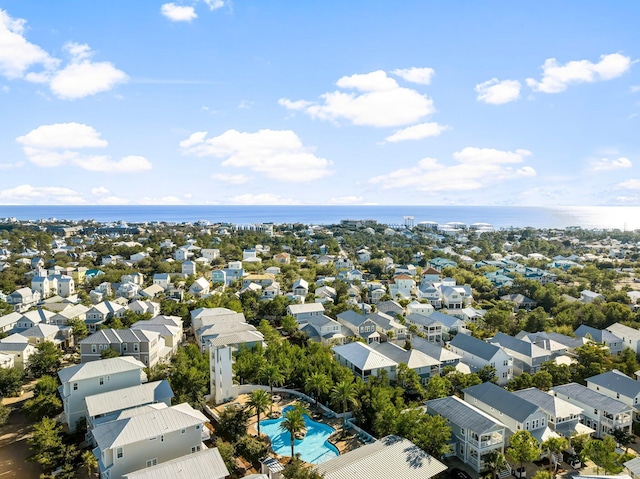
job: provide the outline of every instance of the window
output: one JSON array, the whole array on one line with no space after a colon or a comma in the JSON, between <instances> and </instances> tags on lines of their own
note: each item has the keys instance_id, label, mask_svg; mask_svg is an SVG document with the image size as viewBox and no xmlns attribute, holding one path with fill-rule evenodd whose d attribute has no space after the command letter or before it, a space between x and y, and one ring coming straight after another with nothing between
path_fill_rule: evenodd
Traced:
<instances>
[{"instance_id":1,"label":"window","mask_svg":"<svg viewBox=\"0 0 640 479\"><path fill-rule=\"evenodd\" d=\"M161 435L160 437L160 441L163 442L164 442L164 435Z\"/></svg>"},{"instance_id":2,"label":"window","mask_svg":"<svg viewBox=\"0 0 640 479\"><path fill-rule=\"evenodd\" d=\"M94 344L92 344L91 347L91 351L92 353L96 353L97 351L97 346Z\"/></svg>"},{"instance_id":3,"label":"window","mask_svg":"<svg viewBox=\"0 0 640 479\"><path fill-rule=\"evenodd\" d=\"M158 438L156 437L151 437L150 436L149 441L154 441Z\"/></svg>"},{"instance_id":4,"label":"window","mask_svg":"<svg viewBox=\"0 0 640 479\"><path fill-rule=\"evenodd\" d=\"M191 452L193 453L197 452L201 450L201 446L194 446L191 448Z\"/></svg>"},{"instance_id":5,"label":"window","mask_svg":"<svg viewBox=\"0 0 640 479\"><path fill-rule=\"evenodd\" d=\"M73 390L78 390L78 383L76 382L77 383L73 383Z\"/></svg>"},{"instance_id":6,"label":"window","mask_svg":"<svg viewBox=\"0 0 640 479\"><path fill-rule=\"evenodd\" d=\"M156 465L157 463L157 458L152 458L154 459L147 460L146 463L146 467L151 467Z\"/></svg>"},{"instance_id":7,"label":"window","mask_svg":"<svg viewBox=\"0 0 640 479\"><path fill-rule=\"evenodd\" d=\"M100 377L99 380L99 384L102 385L104 384L104 377Z\"/></svg>"},{"instance_id":8,"label":"window","mask_svg":"<svg viewBox=\"0 0 640 479\"><path fill-rule=\"evenodd\" d=\"M123 343L123 351L127 351L128 347L127 343Z\"/></svg>"},{"instance_id":9,"label":"window","mask_svg":"<svg viewBox=\"0 0 640 479\"><path fill-rule=\"evenodd\" d=\"M197 430L199 430L201 426L202 425L196 425L195 428Z\"/></svg>"},{"instance_id":10,"label":"window","mask_svg":"<svg viewBox=\"0 0 640 479\"><path fill-rule=\"evenodd\" d=\"M116 457L119 459L123 457L123 448L121 447L116 449Z\"/></svg>"},{"instance_id":11,"label":"window","mask_svg":"<svg viewBox=\"0 0 640 479\"><path fill-rule=\"evenodd\" d=\"M182 429L181 432L181 434L185 434L186 433L186 429Z\"/></svg>"},{"instance_id":12,"label":"window","mask_svg":"<svg viewBox=\"0 0 640 479\"><path fill-rule=\"evenodd\" d=\"M139 345L138 343L134 343L134 352L138 352L139 350Z\"/></svg>"}]
</instances>

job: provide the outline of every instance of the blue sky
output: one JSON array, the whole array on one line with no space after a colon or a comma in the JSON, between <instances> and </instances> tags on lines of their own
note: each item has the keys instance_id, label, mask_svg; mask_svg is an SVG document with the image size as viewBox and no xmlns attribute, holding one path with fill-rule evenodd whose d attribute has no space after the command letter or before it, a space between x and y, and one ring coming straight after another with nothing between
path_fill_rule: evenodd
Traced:
<instances>
[{"instance_id":1,"label":"blue sky","mask_svg":"<svg viewBox=\"0 0 640 479\"><path fill-rule=\"evenodd\" d=\"M338 2L221 0L141 1L0 0L0 204L405 204L428 205L640 205L640 44L638 34L639 2L615 1L360 1Z\"/></svg>"}]
</instances>

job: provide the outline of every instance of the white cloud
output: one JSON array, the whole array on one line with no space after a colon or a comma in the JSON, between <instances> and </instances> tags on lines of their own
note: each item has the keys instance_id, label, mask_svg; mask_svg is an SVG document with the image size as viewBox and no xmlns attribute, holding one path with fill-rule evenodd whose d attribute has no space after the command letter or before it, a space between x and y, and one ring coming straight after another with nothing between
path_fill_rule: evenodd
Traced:
<instances>
[{"instance_id":1,"label":"white cloud","mask_svg":"<svg viewBox=\"0 0 640 479\"><path fill-rule=\"evenodd\" d=\"M334 197L329 199L327 204L332 205L347 205L358 204L362 203L363 197L359 196L351 195L353 196Z\"/></svg>"},{"instance_id":2,"label":"white cloud","mask_svg":"<svg viewBox=\"0 0 640 479\"><path fill-rule=\"evenodd\" d=\"M426 85L429 85L432 79L435 74L435 70L428 68L421 68L414 67L407 69L398 69L391 71L391 73L409 82Z\"/></svg>"},{"instance_id":3,"label":"white cloud","mask_svg":"<svg viewBox=\"0 0 640 479\"><path fill-rule=\"evenodd\" d=\"M114 161L107 155L84 154L79 151L88 148L105 148L108 144L93 127L83 124L73 122L48 125L43 125L16 139L18 143L22 144L25 155L32 163L42 167L55 167L67 164L74 164L86 170L114 173L123 172L137 172L150 170L153 165L147 159L141 156L127 156L118 161Z\"/></svg>"},{"instance_id":4,"label":"white cloud","mask_svg":"<svg viewBox=\"0 0 640 479\"><path fill-rule=\"evenodd\" d=\"M387 76L386 72L380 70L365 74L356 74L340 78L336 83L337 86L344 89L355 89L366 92L394 90L399 87L398 83L393 79Z\"/></svg>"},{"instance_id":5,"label":"white cloud","mask_svg":"<svg viewBox=\"0 0 640 479\"><path fill-rule=\"evenodd\" d=\"M428 97L412 89L401 87L383 71L377 71L366 74L358 74L340 78L337 83L338 87L348 89L354 89L359 92L351 92L336 91L323 94L320 102L309 102L305 100L292 101L286 98L280 98L279 104L290 110L302 111L313 118L336 122L340 120L346 120L356 125L380 127L388 127L408 125L419 121L423 118L435 112L433 101Z\"/></svg>"},{"instance_id":6,"label":"white cloud","mask_svg":"<svg viewBox=\"0 0 640 479\"><path fill-rule=\"evenodd\" d=\"M631 179L624 181L616 185L619 188L623 189L636 190L640 190L640 179Z\"/></svg>"},{"instance_id":7,"label":"white cloud","mask_svg":"<svg viewBox=\"0 0 640 479\"><path fill-rule=\"evenodd\" d=\"M484 148L467 147L460 151L453 154L456 164L446 165L433 158L425 158L419 161L417 165L411 168L398 169L387 174L371 178L368 183L379 185L382 189L405 188L413 188L428 192L457 191L475 190L510 180L535 176L537 172L531 167L526 165L518 167L510 166L523 163L526 157L530 156L531 152L520 149L513 151L506 151Z\"/></svg>"},{"instance_id":8,"label":"white cloud","mask_svg":"<svg viewBox=\"0 0 640 479\"><path fill-rule=\"evenodd\" d=\"M478 94L477 100L485 103L498 105L508 103L516 100L519 98L521 86L520 82L516 80L505 80L501 81L496 78L492 79L476 85L475 89Z\"/></svg>"},{"instance_id":9,"label":"white cloud","mask_svg":"<svg viewBox=\"0 0 640 479\"><path fill-rule=\"evenodd\" d=\"M96 187L91 190L91 193L96 196L103 196L108 194L110 192L109 191L106 187L100 186L98 187Z\"/></svg>"},{"instance_id":10,"label":"white cloud","mask_svg":"<svg viewBox=\"0 0 640 479\"><path fill-rule=\"evenodd\" d=\"M418 140L429 137L439 136L444 131L450 129L450 127L433 122L429 123L424 123L408 127L398 131L386 138L385 141L390 142L396 142L408 140Z\"/></svg>"},{"instance_id":11,"label":"white cloud","mask_svg":"<svg viewBox=\"0 0 640 479\"><path fill-rule=\"evenodd\" d=\"M86 202L80 194L73 190L65 187L36 187L28 184L24 184L13 188L0 190L0 202L7 204L83 204Z\"/></svg>"},{"instance_id":12,"label":"white cloud","mask_svg":"<svg viewBox=\"0 0 640 479\"><path fill-rule=\"evenodd\" d=\"M237 185L246 183L253 178L241 174L237 175L219 174L213 174L211 178L220 182L230 184Z\"/></svg>"},{"instance_id":13,"label":"white cloud","mask_svg":"<svg viewBox=\"0 0 640 479\"><path fill-rule=\"evenodd\" d=\"M26 21L23 19L14 19L4 10L0 9L0 74L10 79L17 78L22 78L29 69L35 66L39 66L45 70L50 70L56 68L59 62L57 59L53 58L44 50L40 47L26 40L24 34Z\"/></svg>"},{"instance_id":14,"label":"white cloud","mask_svg":"<svg viewBox=\"0 0 640 479\"><path fill-rule=\"evenodd\" d=\"M100 133L96 131L93 127L75 122L69 123L62 123L47 125L42 125L26 134L17 138L16 141L26 147L30 147L38 149L75 149L92 147L95 148L102 148L107 146L108 142L100 137Z\"/></svg>"},{"instance_id":15,"label":"white cloud","mask_svg":"<svg viewBox=\"0 0 640 479\"><path fill-rule=\"evenodd\" d=\"M211 11L221 8L226 5L224 0L204 0L205 2L208 6Z\"/></svg>"},{"instance_id":16,"label":"white cloud","mask_svg":"<svg viewBox=\"0 0 640 479\"><path fill-rule=\"evenodd\" d=\"M534 91L548 93L558 93L566 90L569 85L575 83L590 83L600 81L609 80L621 76L629 70L631 66L631 59L618 53L602 55L598 63L593 63L587 60L571 61L563 65L559 64L555 58L551 58L547 59L542 67L543 71L542 79L539 82L532 78L528 78L526 82Z\"/></svg>"},{"instance_id":17,"label":"white cloud","mask_svg":"<svg viewBox=\"0 0 640 479\"><path fill-rule=\"evenodd\" d=\"M0 73L8 78L23 78L29 82L48 84L54 94L62 99L77 99L112 89L117 84L128 80L127 75L108 62L91 62L90 57L94 54L88 45L70 42L65 44L63 48L71 57L70 61L64 68L60 68L60 60L51 56L43 49L37 45L28 42L24 36L25 19L12 19L4 10L0 10ZM28 71L33 67L41 67L36 71Z\"/></svg>"},{"instance_id":18,"label":"white cloud","mask_svg":"<svg viewBox=\"0 0 640 479\"><path fill-rule=\"evenodd\" d=\"M234 196L229 198L229 202L233 204L248 205L298 205L302 203L294 199L284 198L276 194L262 193L264 194L245 194Z\"/></svg>"},{"instance_id":19,"label":"white cloud","mask_svg":"<svg viewBox=\"0 0 640 479\"><path fill-rule=\"evenodd\" d=\"M185 6L177 5L174 3L166 3L161 6L161 14L170 20L176 22L190 22L197 17L194 7L190 6Z\"/></svg>"},{"instance_id":20,"label":"white cloud","mask_svg":"<svg viewBox=\"0 0 640 479\"><path fill-rule=\"evenodd\" d=\"M55 72L50 79L50 87L53 93L64 99L76 99L111 90L116 85L127 81L128 77L123 71L119 70L110 62L93 62L88 59L94 54L88 45L69 42L63 47L71 55L71 62L64 68Z\"/></svg>"},{"instance_id":21,"label":"white cloud","mask_svg":"<svg viewBox=\"0 0 640 479\"><path fill-rule=\"evenodd\" d=\"M621 157L617 159L602 158L592 162L590 166L590 170L595 172L600 171L606 171L622 169L631 168L633 165L629 158Z\"/></svg>"},{"instance_id":22,"label":"white cloud","mask_svg":"<svg viewBox=\"0 0 640 479\"><path fill-rule=\"evenodd\" d=\"M144 205L181 205L186 203L180 198L175 196L168 195L170 196L158 197L144 197L139 199L138 203Z\"/></svg>"},{"instance_id":23,"label":"white cloud","mask_svg":"<svg viewBox=\"0 0 640 479\"><path fill-rule=\"evenodd\" d=\"M243 109L249 109L253 106L254 102L249 100L243 100L239 103L238 108Z\"/></svg>"},{"instance_id":24,"label":"white cloud","mask_svg":"<svg viewBox=\"0 0 640 479\"><path fill-rule=\"evenodd\" d=\"M10 169L17 168L24 166L24 162L20 162L10 163L0 163L0 171L2 170L6 170Z\"/></svg>"},{"instance_id":25,"label":"white cloud","mask_svg":"<svg viewBox=\"0 0 640 479\"><path fill-rule=\"evenodd\" d=\"M640 90L640 85L635 85L630 87L630 91L633 93L639 92Z\"/></svg>"},{"instance_id":26,"label":"white cloud","mask_svg":"<svg viewBox=\"0 0 640 479\"><path fill-rule=\"evenodd\" d=\"M333 174L329 169L332 164L329 160L316 156L311 148L304 146L296 134L290 130L272 130L266 129L252 133L229 130L216 137L205 139L208 133L204 132L194 133L187 139L179 143L183 153L203 157L227 158L220 164L225 167L235 167L262 173L267 177L281 181L292 182L305 182L315 180Z\"/></svg>"}]
</instances>

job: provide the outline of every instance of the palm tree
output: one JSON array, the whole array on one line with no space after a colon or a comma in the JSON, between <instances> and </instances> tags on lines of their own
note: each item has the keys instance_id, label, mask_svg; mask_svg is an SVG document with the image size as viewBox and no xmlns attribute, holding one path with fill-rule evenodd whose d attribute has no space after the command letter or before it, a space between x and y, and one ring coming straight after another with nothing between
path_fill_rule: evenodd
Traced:
<instances>
[{"instance_id":1,"label":"palm tree","mask_svg":"<svg viewBox=\"0 0 640 479\"><path fill-rule=\"evenodd\" d=\"M83 463L87 470L88 477L93 477L93 471L98 465L97 459L91 451L84 451L81 456Z\"/></svg>"},{"instance_id":2,"label":"palm tree","mask_svg":"<svg viewBox=\"0 0 640 479\"><path fill-rule=\"evenodd\" d=\"M555 478L555 473L557 466L553 462L553 455L558 454L568 448L568 441L563 437L553 437L548 439L541 444L541 450L547 450L550 464L550 469L553 468L553 475Z\"/></svg>"},{"instance_id":3,"label":"palm tree","mask_svg":"<svg viewBox=\"0 0 640 479\"><path fill-rule=\"evenodd\" d=\"M346 414L349 403L356 407L358 403L356 396L356 384L347 380L343 380L334 386L331 391L331 399L333 402L342 404L342 412ZM345 423L346 421L346 415L345 417Z\"/></svg>"},{"instance_id":4,"label":"palm tree","mask_svg":"<svg viewBox=\"0 0 640 479\"><path fill-rule=\"evenodd\" d=\"M331 382L328 376L324 374L320 373L314 373L310 376L309 376L305 382L305 390L308 392L313 392L315 399L315 403L316 409L318 406L319 396L330 391Z\"/></svg>"},{"instance_id":5,"label":"palm tree","mask_svg":"<svg viewBox=\"0 0 640 479\"><path fill-rule=\"evenodd\" d=\"M295 435L302 431L306 428L306 425L303 414L300 408L295 407L286 411L283 419L280 425L280 429L290 432L291 450L291 458L295 457L294 450Z\"/></svg>"},{"instance_id":6,"label":"palm tree","mask_svg":"<svg viewBox=\"0 0 640 479\"><path fill-rule=\"evenodd\" d=\"M258 389L251 392L250 398L247 404L250 408L254 409L257 416L257 425L258 437L260 437L260 415L268 410L271 403L271 399L268 393L263 390Z\"/></svg>"},{"instance_id":7,"label":"palm tree","mask_svg":"<svg viewBox=\"0 0 640 479\"><path fill-rule=\"evenodd\" d=\"M277 366L272 364L267 364L260 370L260 376L263 380L267 382L270 387L271 398L273 396L273 389L274 385L281 385L285 382L285 377ZM273 401L271 407L271 413L273 413Z\"/></svg>"}]
</instances>

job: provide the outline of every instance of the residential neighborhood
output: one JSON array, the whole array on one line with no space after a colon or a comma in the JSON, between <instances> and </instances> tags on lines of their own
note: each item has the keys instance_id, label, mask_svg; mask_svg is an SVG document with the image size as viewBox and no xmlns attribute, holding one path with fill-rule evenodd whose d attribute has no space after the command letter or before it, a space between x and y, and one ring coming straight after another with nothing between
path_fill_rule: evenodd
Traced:
<instances>
[{"instance_id":1,"label":"residential neighborhood","mask_svg":"<svg viewBox=\"0 0 640 479\"><path fill-rule=\"evenodd\" d=\"M640 321L638 317L640 234L616 231L475 229L464 225L379 225L375 221L320 225L147 224L101 226L81 221L63 235L58 222L23 222L0 218L0 381L4 427L9 428L18 420L27 421L35 433L23 445L23 457L33 456L33 467L59 478L96 474L103 479L174 477L177 471L189 471L193 478L208 468L212 477L350 477L401 475L405 477L455 477L459 470L475 479L487 474L524 476L521 469L620 473L635 456L640 413ZM594 452L612 446L608 463ZM421 464L419 471L405 466L410 455ZM55 453L47 452L42 437L57 444ZM522 441L529 441L534 454L522 455ZM304 438L326 434L319 445Z\"/></svg>"}]
</instances>

